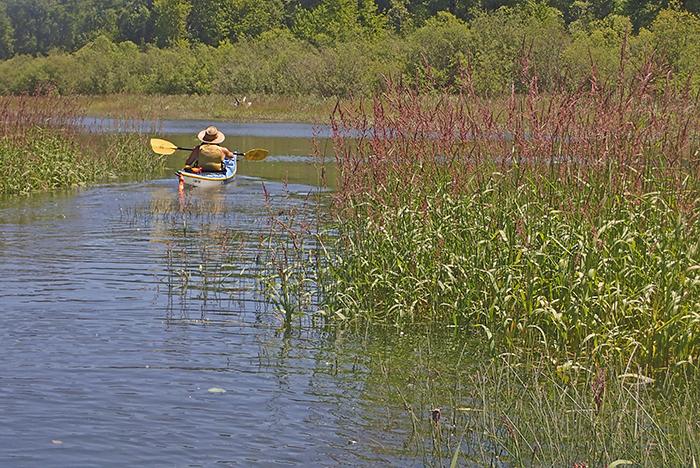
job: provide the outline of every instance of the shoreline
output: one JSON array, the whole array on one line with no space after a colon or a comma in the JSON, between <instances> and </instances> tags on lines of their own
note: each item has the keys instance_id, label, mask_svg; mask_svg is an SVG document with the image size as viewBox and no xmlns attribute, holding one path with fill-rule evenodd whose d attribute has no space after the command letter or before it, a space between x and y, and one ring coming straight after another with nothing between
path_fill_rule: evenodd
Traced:
<instances>
[{"instance_id":1,"label":"shoreline","mask_svg":"<svg viewBox=\"0 0 700 468\"><path fill-rule=\"evenodd\" d=\"M119 94L111 95L65 96L65 100L75 100L85 111L86 117L109 118L121 118L155 120L199 120L222 121L240 123L287 123L328 124L332 112L337 102L337 98L325 98L314 96L287 96L265 95L240 96L234 95L128 95Z\"/></svg>"}]
</instances>

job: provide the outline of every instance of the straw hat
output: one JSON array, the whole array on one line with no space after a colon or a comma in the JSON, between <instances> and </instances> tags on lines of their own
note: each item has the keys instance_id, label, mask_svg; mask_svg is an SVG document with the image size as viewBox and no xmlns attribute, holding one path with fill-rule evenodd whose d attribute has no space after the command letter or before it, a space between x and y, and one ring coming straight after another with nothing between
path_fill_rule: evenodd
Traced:
<instances>
[{"instance_id":1,"label":"straw hat","mask_svg":"<svg viewBox=\"0 0 700 468\"><path fill-rule=\"evenodd\" d=\"M198 133L197 138L204 143L213 144L218 144L224 141L225 135L221 132L214 126L210 126Z\"/></svg>"}]
</instances>

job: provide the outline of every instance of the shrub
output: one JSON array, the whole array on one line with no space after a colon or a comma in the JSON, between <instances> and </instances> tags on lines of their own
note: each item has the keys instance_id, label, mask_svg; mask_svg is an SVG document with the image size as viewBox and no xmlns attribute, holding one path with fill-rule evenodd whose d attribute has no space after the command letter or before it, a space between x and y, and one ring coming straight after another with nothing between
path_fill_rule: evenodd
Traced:
<instances>
[{"instance_id":1,"label":"shrub","mask_svg":"<svg viewBox=\"0 0 700 468\"><path fill-rule=\"evenodd\" d=\"M660 59L671 67L679 83L691 81L695 89L700 89L700 19L695 15L685 12L673 10L662 10L651 25L652 38L651 42Z\"/></svg>"},{"instance_id":2,"label":"shrub","mask_svg":"<svg viewBox=\"0 0 700 468\"><path fill-rule=\"evenodd\" d=\"M423 92L448 89L455 94L468 87L482 96L508 95L512 88L522 94L535 82L541 90L575 89L585 82L614 82L620 77L620 63L627 64L622 74L627 78L638 72L651 57L674 72L675 85L691 83L696 90L700 85L700 20L692 14L664 9L649 29L642 29L635 35L629 18L617 15L576 21L566 31L561 12L536 0L486 13L477 13L468 23L445 11L427 20L423 26L399 36L387 31L381 15L365 4L327 1L314 11L300 10L301 20L292 31L281 27L261 32L249 20L268 13L245 1L237 4L243 23L226 26L227 35L214 41L217 47L174 39L165 50L151 46L141 49L131 42L115 43L101 35L71 55L53 50L45 57L18 56L0 63L0 93L31 93L49 86L62 94L152 93L165 94L253 93L333 96L366 95L380 88L386 77L419 85ZM273 25L280 22L279 12L269 12ZM329 23L322 21L326 13L336 19ZM266 5L275 5L278 0L270 0Z\"/></svg>"},{"instance_id":3,"label":"shrub","mask_svg":"<svg viewBox=\"0 0 700 468\"><path fill-rule=\"evenodd\" d=\"M512 84L518 84L522 66L521 59L526 59L530 74L537 76L541 87L552 90L560 80L560 58L562 50L568 41L564 27L563 19L559 11L540 3L529 2L523 5L512 8L502 8L491 14L483 14L475 18L470 24L473 39L470 44L468 59L472 73L473 85L479 94L496 95L510 92Z\"/></svg>"},{"instance_id":4,"label":"shrub","mask_svg":"<svg viewBox=\"0 0 700 468\"><path fill-rule=\"evenodd\" d=\"M428 19L423 27L419 28L406 38L409 45L408 60L406 66L406 71L409 77L415 77L421 87L441 87L454 85L461 69L465 64L466 60L465 55L473 38L470 30L467 24L448 12L439 12L435 17Z\"/></svg>"},{"instance_id":5,"label":"shrub","mask_svg":"<svg viewBox=\"0 0 700 468\"><path fill-rule=\"evenodd\" d=\"M297 94L314 93L314 72L318 67L319 58L317 49L309 44L295 37L288 30L275 30L263 33L258 39L246 40L236 44L222 47L222 60L219 68L215 73L216 78L214 88L218 93L231 94L246 93Z\"/></svg>"},{"instance_id":6,"label":"shrub","mask_svg":"<svg viewBox=\"0 0 700 468\"><path fill-rule=\"evenodd\" d=\"M563 60L572 82L572 86L576 86L584 81L591 79L591 74L595 75L596 80L610 83L618 78L621 51L630 37L632 26L630 20L626 17L615 15L611 15L603 19L591 22L589 29L574 32L573 42L563 51Z\"/></svg>"}]
</instances>

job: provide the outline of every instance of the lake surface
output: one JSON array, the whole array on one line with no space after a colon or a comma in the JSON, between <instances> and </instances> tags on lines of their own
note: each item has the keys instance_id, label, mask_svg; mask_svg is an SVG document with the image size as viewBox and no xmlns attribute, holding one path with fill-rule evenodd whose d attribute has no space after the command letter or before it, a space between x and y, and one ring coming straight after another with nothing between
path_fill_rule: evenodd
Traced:
<instances>
[{"instance_id":1,"label":"lake surface","mask_svg":"<svg viewBox=\"0 0 700 468\"><path fill-rule=\"evenodd\" d=\"M439 386L449 387L457 374L440 374L437 369L454 365L455 342L436 333L402 337L393 332L354 335L326 331L305 316L283 317L260 290L256 277L264 273L268 258L260 244L270 232L270 211L314 218L310 196L318 192L318 168L308 156L313 150L308 134L279 135L279 128L239 135L228 128L227 147L243 150L255 147L269 148L273 156L263 162L240 162L237 181L219 189L179 192L171 170L154 180L106 185L68 193L0 201L0 441L0 466L122 466L421 465L432 461L433 440L416 435L416 424L428 430L430 409L449 402ZM192 135L166 135L180 145L196 144ZM186 155L175 156L167 162L170 168L180 167ZM188 131L203 125L186 121L180 125ZM406 409L410 406L418 415L418 424ZM449 464L450 452L437 457Z\"/></svg>"}]
</instances>

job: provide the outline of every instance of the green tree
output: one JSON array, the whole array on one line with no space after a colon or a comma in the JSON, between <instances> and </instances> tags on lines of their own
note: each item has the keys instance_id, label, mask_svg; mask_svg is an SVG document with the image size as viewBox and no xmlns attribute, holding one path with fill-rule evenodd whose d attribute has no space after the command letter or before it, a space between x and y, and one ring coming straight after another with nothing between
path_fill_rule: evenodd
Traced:
<instances>
[{"instance_id":1,"label":"green tree","mask_svg":"<svg viewBox=\"0 0 700 468\"><path fill-rule=\"evenodd\" d=\"M236 0L192 0L192 8L188 20L188 26L191 38L210 46L216 46L232 37L234 33L233 21L237 11L236 4Z\"/></svg>"},{"instance_id":2,"label":"green tree","mask_svg":"<svg viewBox=\"0 0 700 468\"><path fill-rule=\"evenodd\" d=\"M624 14L630 17L634 30L636 31L643 27L649 26L658 13L669 5L669 0L627 0L625 3Z\"/></svg>"},{"instance_id":3,"label":"green tree","mask_svg":"<svg viewBox=\"0 0 700 468\"><path fill-rule=\"evenodd\" d=\"M155 25L154 29L156 42L160 47L165 47L174 45L187 39L187 19L192 7L190 3L184 0L154 0L153 7L153 12L155 19Z\"/></svg>"},{"instance_id":4,"label":"green tree","mask_svg":"<svg viewBox=\"0 0 700 468\"><path fill-rule=\"evenodd\" d=\"M474 84L478 92L489 94L498 94L506 92L514 85L523 85L520 79L525 66L529 77L537 76L540 87L547 89L554 87L560 73L560 59L562 50L568 42L568 38L562 16L560 11L541 2L529 1L516 7L499 9L495 12L480 14L469 24L473 39L470 43L467 58L473 73Z\"/></svg>"},{"instance_id":5,"label":"green tree","mask_svg":"<svg viewBox=\"0 0 700 468\"><path fill-rule=\"evenodd\" d=\"M574 32L572 43L563 52L562 56L566 70L575 84L588 79L595 73L596 80L609 81L617 79L619 72L621 48L626 37L630 36L632 29L632 23L628 17L616 15L611 15L603 19L592 21L588 29Z\"/></svg>"},{"instance_id":6,"label":"green tree","mask_svg":"<svg viewBox=\"0 0 700 468\"><path fill-rule=\"evenodd\" d=\"M6 59L12 56L14 52L14 30L10 19L7 14L6 8L4 4L0 4L0 59Z\"/></svg>"},{"instance_id":7,"label":"green tree","mask_svg":"<svg viewBox=\"0 0 700 468\"><path fill-rule=\"evenodd\" d=\"M691 57L698 59L697 65L700 65L700 23L700 19L691 13L675 10L662 10L651 25L654 39L653 40L656 50L665 61L677 69L680 63L685 59Z\"/></svg>"},{"instance_id":8,"label":"green tree","mask_svg":"<svg viewBox=\"0 0 700 468\"><path fill-rule=\"evenodd\" d=\"M684 9L692 13L699 14L700 14L700 0L684 0L682 5Z\"/></svg>"},{"instance_id":9,"label":"green tree","mask_svg":"<svg viewBox=\"0 0 700 468\"><path fill-rule=\"evenodd\" d=\"M387 21L385 16L379 13L376 5L373 0L325 0L313 9L299 9L295 21L294 32L300 37L319 45L327 45L339 42L345 42L358 39L375 39L386 29Z\"/></svg>"},{"instance_id":10,"label":"green tree","mask_svg":"<svg viewBox=\"0 0 700 468\"><path fill-rule=\"evenodd\" d=\"M473 39L467 24L450 13L446 12L439 12L436 16L427 20L423 27L416 30L407 38L411 52L409 58L407 71L410 77L420 81L424 81L423 85L443 87L454 84L460 68L464 63L464 58L470 43Z\"/></svg>"},{"instance_id":11,"label":"green tree","mask_svg":"<svg viewBox=\"0 0 700 468\"><path fill-rule=\"evenodd\" d=\"M59 48L71 51L75 43L75 23L67 12L64 4L39 0L12 0L7 2L6 11L11 20L14 32L14 47L15 53L26 54L46 54L51 48Z\"/></svg>"},{"instance_id":12,"label":"green tree","mask_svg":"<svg viewBox=\"0 0 700 468\"><path fill-rule=\"evenodd\" d=\"M406 0L390 0L389 4L386 10L387 23L395 32L404 33L410 31L414 25L413 17L408 8L409 2Z\"/></svg>"},{"instance_id":13,"label":"green tree","mask_svg":"<svg viewBox=\"0 0 700 468\"><path fill-rule=\"evenodd\" d=\"M697 90L700 86L700 18L688 12L675 10L662 10L651 25L652 39L652 44L659 58L672 67L678 82L684 83L688 78Z\"/></svg>"},{"instance_id":14,"label":"green tree","mask_svg":"<svg viewBox=\"0 0 700 468\"><path fill-rule=\"evenodd\" d=\"M134 0L125 6L120 12L117 20L118 36L119 40L127 40L142 45L152 40L153 36L154 22L148 0Z\"/></svg>"},{"instance_id":15,"label":"green tree","mask_svg":"<svg viewBox=\"0 0 700 468\"><path fill-rule=\"evenodd\" d=\"M264 32L282 27L284 8L282 0L237 0L234 5L234 14L232 19L231 30L233 34L231 39L238 40L245 38L250 38L258 36Z\"/></svg>"},{"instance_id":16,"label":"green tree","mask_svg":"<svg viewBox=\"0 0 700 468\"><path fill-rule=\"evenodd\" d=\"M125 8L124 0L65 0L66 7L67 19L71 24L75 35L75 42L73 47L78 48L94 40L99 36L104 36L113 40L117 38L118 32L117 20L119 16L120 11Z\"/></svg>"}]
</instances>

